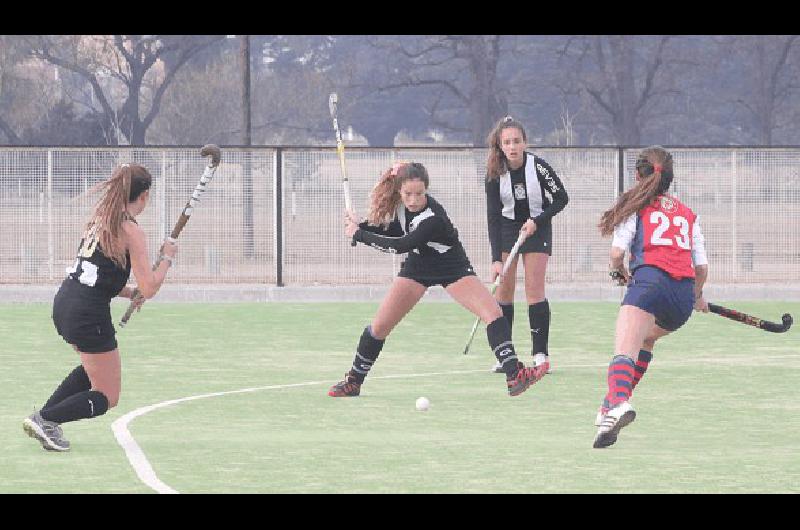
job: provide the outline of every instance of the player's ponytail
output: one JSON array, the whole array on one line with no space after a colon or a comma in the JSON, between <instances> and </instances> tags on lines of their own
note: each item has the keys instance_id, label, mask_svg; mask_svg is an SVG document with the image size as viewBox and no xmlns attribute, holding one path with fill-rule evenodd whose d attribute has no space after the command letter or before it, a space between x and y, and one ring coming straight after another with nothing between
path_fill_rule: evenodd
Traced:
<instances>
[{"instance_id":1,"label":"player's ponytail","mask_svg":"<svg viewBox=\"0 0 800 530\"><path fill-rule=\"evenodd\" d=\"M142 193L150 188L152 182L152 178L147 169L138 164L122 164L113 171L111 178L102 182L95 188L104 193L96 205L93 216L87 225L87 233L94 231L104 254L122 269L127 266L126 249L121 236L122 223L130 216L127 210L128 203L137 199Z\"/></svg>"},{"instance_id":2,"label":"player's ponytail","mask_svg":"<svg viewBox=\"0 0 800 530\"><path fill-rule=\"evenodd\" d=\"M487 180L495 180L508 171L508 166L506 158L501 146L501 134L504 129L515 128L519 130L522 135L524 141L527 142L527 136L524 127L521 123L510 116L506 116L498 122L489 134L487 138L487 142L489 149L487 157Z\"/></svg>"},{"instance_id":3,"label":"player's ponytail","mask_svg":"<svg viewBox=\"0 0 800 530\"><path fill-rule=\"evenodd\" d=\"M637 212L649 204L658 196L665 193L670 187L673 177L673 160L671 154L659 146L653 146L645 149L641 152L636 162L637 182L634 187L623 193L618 199L614 206L602 214L598 227L602 236L608 236L612 234L615 227L633 213Z\"/></svg>"},{"instance_id":4,"label":"player's ponytail","mask_svg":"<svg viewBox=\"0 0 800 530\"><path fill-rule=\"evenodd\" d=\"M421 180L427 189L429 185L429 178L426 168L421 163L405 162L400 162L384 172L372 191L370 197L370 206L367 219L369 224L375 226L387 226L394 218L397 206L401 201L400 190L404 182L408 180Z\"/></svg>"}]
</instances>

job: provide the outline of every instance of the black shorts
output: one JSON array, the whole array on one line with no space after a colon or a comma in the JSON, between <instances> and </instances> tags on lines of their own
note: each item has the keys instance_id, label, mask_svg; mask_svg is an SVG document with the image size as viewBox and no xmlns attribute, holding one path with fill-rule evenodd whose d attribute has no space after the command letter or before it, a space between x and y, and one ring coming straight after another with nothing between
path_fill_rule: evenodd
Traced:
<instances>
[{"instance_id":1,"label":"black shorts","mask_svg":"<svg viewBox=\"0 0 800 530\"><path fill-rule=\"evenodd\" d=\"M110 313L110 300L93 296L87 292L85 288L71 279L65 279L54 299L52 318L58 333L66 342L76 347L82 353L101 353L111 351L117 348L117 343Z\"/></svg>"},{"instance_id":2,"label":"black shorts","mask_svg":"<svg viewBox=\"0 0 800 530\"><path fill-rule=\"evenodd\" d=\"M409 260L405 260L401 266L398 276L409 279L421 284L427 288L437 285L440 285L445 288L463 278L467 276L477 276L469 261L460 261L450 264L445 263L434 266L423 267L416 263L409 264Z\"/></svg>"},{"instance_id":3,"label":"black shorts","mask_svg":"<svg viewBox=\"0 0 800 530\"><path fill-rule=\"evenodd\" d=\"M552 255L552 226L549 222L538 228L533 235L527 238L520 247L519 254L532 253L543 253L548 255ZM510 253L519 236L519 233L524 223L511 220L502 216L501 225L501 229L502 243L501 248L502 252Z\"/></svg>"}]
</instances>

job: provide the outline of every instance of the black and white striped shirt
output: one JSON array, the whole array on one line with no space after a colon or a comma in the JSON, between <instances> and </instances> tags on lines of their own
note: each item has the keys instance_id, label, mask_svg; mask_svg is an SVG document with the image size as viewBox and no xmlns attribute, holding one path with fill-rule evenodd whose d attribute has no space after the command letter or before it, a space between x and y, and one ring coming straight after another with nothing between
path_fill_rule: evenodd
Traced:
<instances>
[{"instance_id":1,"label":"black and white striped shirt","mask_svg":"<svg viewBox=\"0 0 800 530\"><path fill-rule=\"evenodd\" d=\"M487 220L493 261L499 261L501 257L501 223L503 218L520 223L532 219L540 227L550 223L551 219L567 205L569 198L563 184L553 169L547 162L531 153L525 151L523 166L517 170L507 172L496 179L486 181L485 188L487 199Z\"/></svg>"}]
</instances>

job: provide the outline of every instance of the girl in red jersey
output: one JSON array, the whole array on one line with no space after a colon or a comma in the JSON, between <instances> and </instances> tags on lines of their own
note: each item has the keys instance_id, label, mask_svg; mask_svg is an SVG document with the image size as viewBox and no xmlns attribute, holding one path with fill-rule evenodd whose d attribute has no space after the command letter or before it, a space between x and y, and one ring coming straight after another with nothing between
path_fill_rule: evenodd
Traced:
<instances>
[{"instance_id":1,"label":"girl in red jersey","mask_svg":"<svg viewBox=\"0 0 800 530\"><path fill-rule=\"evenodd\" d=\"M703 297L702 290L708 271L704 240L696 214L676 198L666 194L673 179L673 160L671 154L658 145L642 150L636 163L636 185L620 196L616 204L602 215L599 225L602 236L613 235L610 263L611 275L628 288L620 309L616 326L615 353L608 370L608 391L596 423L598 430L593 446L601 449L615 443L620 430L634 420L636 414L629 401L632 392L648 367L655 341L682 326L689 318L693 309L708 312L708 306ZM622 261L627 250L630 254L629 273Z\"/></svg>"}]
</instances>

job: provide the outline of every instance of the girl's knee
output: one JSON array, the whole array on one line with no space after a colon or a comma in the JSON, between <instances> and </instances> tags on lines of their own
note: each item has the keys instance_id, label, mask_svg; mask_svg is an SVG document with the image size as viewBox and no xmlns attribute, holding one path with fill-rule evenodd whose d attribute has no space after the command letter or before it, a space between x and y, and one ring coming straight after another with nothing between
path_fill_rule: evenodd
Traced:
<instances>
[{"instance_id":1,"label":"girl's knee","mask_svg":"<svg viewBox=\"0 0 800 530\"><path fill-rule=\"evenodd\" d=\"M499 305L495 304L495 307L485 310L481 316L481 318L485 324L489 324L497 319L502 317L503 313Z\"/></svg>"},{"instance_id":2,"label":"girl's knee","mask_svg":"<svg viewBox=\"0 0 800 530\"><path fill-rule=\"evenodd\" d=\"M108 405L108 409L116 407L119 401L120 393L120 389L111 389L99 387L91 389L102 394L106 398Z\"/></svg>"},{"instance_id":3,"label":"girl's knee","mask_svg":"<svg viewBox=\"0 0 800 530\"><path fill-rule=\"evenodd\" d=\"M378 340L385 340L391 332L392 328L388 326L378 323L373 322L370 326L369 330L372 337Z\"/></svg>"}]
</instances>

